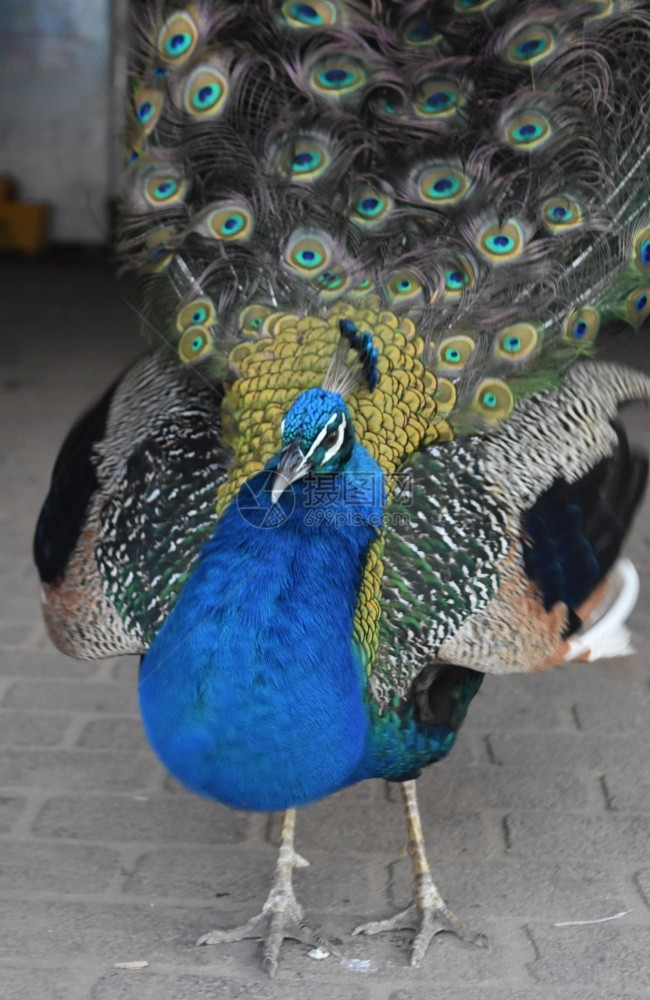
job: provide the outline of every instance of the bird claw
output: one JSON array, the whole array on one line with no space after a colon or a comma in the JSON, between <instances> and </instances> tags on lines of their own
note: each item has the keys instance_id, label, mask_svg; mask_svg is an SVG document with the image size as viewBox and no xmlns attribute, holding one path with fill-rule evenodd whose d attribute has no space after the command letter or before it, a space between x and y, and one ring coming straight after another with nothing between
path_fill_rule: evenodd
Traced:
<instances>
[{"instance_id":1,"label":"bird claw","mask_svg":"<svg viewBox=\"0 0 650 1000\"><path fill-rule=\"evenodd\" d=\"M281 898L273 889L261 912L242 925L234 928L212 931L198 938L197 945L230 943L256 937L262 938L264 945L262 965L272 978L276 973L283 939L289 938L310 946L322 948L338 954L337 949L326 940L321 934L304 923L304 911L293 895L288 898ZM260 926L267 922L266 931L262 931Z\"/></svg>"},{"instance_id":2,"label":"bird claw","mask_svg":"<svg viewBox=\"0 0 650 1000\"><path fill-rule=\"evenodd\" d=\"M320 948L339 955L338 949L328 941L321 934L304 923L304 910L295 897L290 876L294 867L306 867L309 863L293 850L286 850L276 872L276 878L261 912L238 927L208 932L197 940L197 945L230 943L250 938L260 938L264 942L262 966L271 978L277 971L282 943L285 938L290 938L310 946ZM265 932L257 929L266 921L267 927Z\"/></svg>"},{"instance_id":3,"label":"bird claw","mask_svg":"<svg viewBox=\"0 0 650 1000\"><path fill-rule=\"evenodd\" d=\"M481 947L487 947L487 937L483 934L469 931L441 898L439 902L413 902L406 908L400 911L390 918L364 923L354 928L352 935L364 934L373 935L388 931L408 929L417 932L412 942L410 956L410 964L415 967L423 959L434 936L442 932L451 932L463 940Z\"/></svg>"}]
</instances>

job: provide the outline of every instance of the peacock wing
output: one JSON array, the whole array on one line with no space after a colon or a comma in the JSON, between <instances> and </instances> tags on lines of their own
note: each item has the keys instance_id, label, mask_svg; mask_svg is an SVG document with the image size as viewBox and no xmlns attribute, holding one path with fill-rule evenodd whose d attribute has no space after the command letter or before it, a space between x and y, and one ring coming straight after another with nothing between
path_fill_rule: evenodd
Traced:
<instances>
[{"instance_id":1,"label":"peacock wing","mask_svg":"<svg viewBox=\"0 0 650 1000\"><path fill-rule=\"evenodd\" d=\"M44 591L44 616L53 639L62 650L84 659L146 651L194 565L200 547L214 528L217 489L227 474L228 453L221 443L220 395L215 385L183 372L165 353L147 356L135 362L92 411L85 415L69 434L54 469L52 483L36 528L35 553Z\"/></svg>"}]
</instances>

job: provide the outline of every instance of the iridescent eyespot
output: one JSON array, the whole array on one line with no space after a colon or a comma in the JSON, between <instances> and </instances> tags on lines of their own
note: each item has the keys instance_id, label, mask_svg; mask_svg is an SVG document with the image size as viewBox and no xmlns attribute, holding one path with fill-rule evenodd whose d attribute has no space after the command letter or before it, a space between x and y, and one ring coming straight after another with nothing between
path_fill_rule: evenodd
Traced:
<instances>
[{"instance_id":1,"label":"iridescent eyespot","mask_svg":"<svg viewBox=\"0 0 650 1000\"><path fill-rule=\"evenodd\" d=\"M457 291L462 289L464 284L462 272L456 270L446 271L445 282L445 287L449 290Z\"/></svg>"},{"instance_id":2,"label":"iridescent eyespot","mask_svg":"<svg viewBox=\"0 0 650 1000\"><path fill-rule=\"evenodd\" d=\"M364 298L374 290L374 284L371 278L365 277L356 283L355 287L351 287L346 290L346 299L358 300Z\"/></svg>"},{"instance_id":3,"label":"iridescent eyespot","mask_svg":"<svg viewBox=\"0 0 650 1000\"><path fill-rule=\"evenodd\" d=\"M453 409L456 403L457 397L457 391L454 383L444 378L437 377L436 389L434 395L436 406L436 412L442 416L449 414Z\"/></svg>"},{"instance_id":4,"label":"iridescent eyespot","mask_svg":"<svg viewBox=\"0 0 650 1000\"><path fill-rule=\"evenodd\" d=\"M307 134L289 137L281 141L274 150L272 161L276 170L285 177L290 177L293 183L309 183L323 176L331 165L332 159L328 146L325 140L319 136Z\"/></svg>"},{"instance_id":5,"label":"iridescent eyespot","mask_svg":"<svg viewBox=\"0 0 650 1000\"><path fill-rule=\"evenodd\" d=\"M422 85L415 100L414 109L418 116L426 118L447 118L455 114L460 106L464 103L464 98L458 86L450 81L440 80L433 80Z\"/></svg>"},{"instance_id":6,"label":"iridescent eyespot","mask_svg":"<svg viewBox=\"0 0 650 1000\"><path fill-rule=\"evenodd\" d=\"M650 226L645 226L636 233L634 237L633 248L633 259L634 265L637 271L644 275L650 274Z\"/></svg>"},{"instance_id":7,"label":"iridescent eyespot","mask_svg":"<svg viewBox=\"0 0 650 1000\"><path fill-rule=\"evenodd\" d=\"M168 226L155 228L147 237L145 243L148 253L148 258L143 266L143 270L148 273L158 273L164 270L174 257L173 247L175 240L174 230Z\"/></svg>"},{"instance_id":8,"label":"iridescent eyespot","mask_svg":"<svg viewBox=\"0 0 650 1000\"><path fill-rule=\"evenodd\" d=\"M153 88L137 87L133 97L134 112L137 123L135 127L137 136L148 135L152 132L160 116L163 105L163 96L159 91Z\"/></svg>"},{"instance_id":9,"label":"iridescent eyespot","mask_svg":"<svg viewBox=\"0 0 650 1000\"><path fill-rule=\"evenodd\" d=\"M445 338L439 345L437 355L437 366L443 369L461 370L466 364L475 348L475 341L468 335L461 334Z\"/></svg>"},{"instance_id":10,"label":"iridescent eyespot","mask_svg":"<svg viewBox=\"0 0 650 1000\"><path fill-rule=\"evenodd\" d=\"M628 322L635 328L640 327L650 313L650 287L641 287L633 290L626 298L626 309Z\"/></svg>"},{"instance_id":11,"label":"iridescent eyespot","mask_svg":"<svg viewBox=\"0 0 650 1000\"><path fill-rule=\"evenodd\" d=\"M291 269L306 277L312 278L327 270L330 264L332 256L331 246L327 238L318 234L303 232L295 233L290 239L284 254L284 259Z\"/></svg>"},{"instance_id":12,"label":"iridescent eyespot","mask_svg":"<svg viewBox=\"0 0 650 1000\"><path fill-rule=\"evenodd\" d=\"M350 277L345 273L340 271L326 270L317 277L313 284L314 288L318 291L320 298L325 301L334 300L340 297L346 290L350 283Z\"/></svg>"},{"instance_id":13,"label":"iridescent eyespot","mask_svg":"<svg viewBox=\"0 0 650 1000\"><path fill-rule=\"evenodd\" d=\"M472 182L468 175L458 168L443 163L428 165L416 173L412 182L418 197L426 203L443 207L454 204L462 200L469 192Z\"/></svg>"},{"instance_id":14,"label":"iridescent eyespot","mask_svg":"<svg viewBox=\"0 0 650 1000\"><path fill-rule=\"evenodd\" d=\"M345 276L328 271L321 274L317 280L319 285L330 290L337 290L341 288L345 280Z\"/></svg>"},{"instance_id":15,"label":"iridescent eyespot","mask_svg":"<svg viewBox=\"0 0 650 1000\"><path fill-rule=\"evenodd\" d=\"M326 97L337 99L357 91L367 83L367 75L362 65L350 56L328 56L317 60L312 64L308 74L308 84L312 90Z\"/></svg>"},{"instance_id":16,"label":"iridescent eyespot","mask_svg":"<svg viewBox=\"0 0 650 1000\"><path fill-rule=\"evenodd\" d=\"M512 37L505 51L505 56L512 64L530 66L547 57L555 49L555 40L552 32L544 25L527 25Z\"/></svg>"},{"instance_id":17,"label":"iridescent eyespot","mask_svg":"<svg viewBox=\"0 0 650 1000\"><path fill-rule=\"evenodd\" d=\"M389 301L395 306L400 306L411 305L422 300L423 290L422 282L414 271L404 270L394 272L389 278L387 282L387 292Z\"/></svg>"},{"instance_id":18,"label":"iridescent eyespot","mask_svg":"<svg viewBox=\"0 0 650 1000\"><path fill-rule=\"evenodd\" d=\"M587 307L582 307L571 312L567 317L563 325L563 336L565 340L576 345L582 346L592 342L598 332L600 325L600 316L595 308Z\"/></svg>"},{"instance_id":19,"label":"iridescent eyespot","mask_svg":"<svg viewBox=\"0 0 650 1000\"><path fill-rule=\"evenodd\" d=\"M405 24L402 35L404 42L413 46L430 46L438 43L442 40L442 36L432 23L419 17L414 17Z\"/></svg>"},{"instance_id":20,"label":"iridescent eyespot","mask_svg":"<svg viewBox=\"0 0 650 1000\"><path fill-rule=\"evenodd\" d=\"M478 235L477 247L486 260L495 265L512 261L522 254L525 245L522 226L516 219L509 219L504 225L494 224L485 225Z\"/></svg>"},{"instance_id":21,"label":"iridescent eyespot","mask_svg":"<svg viewBox=\"0 0 650 1000\"><path fill-rule=\"evenodd\" d=\"M262 327L266 318L270 315L272 310L267 306L259 304L251 304L243 309L238 318L239 327L243 333L254 337Z\"/></svg>"},{"instance_id":22,"label":"iridescent eyespot","mask_svg":"<svg viewBox=\"0 0 650 1000\"><path fill-rule=\"evenodd\" d=\"M192 300L180 308L176 317L176 326L180 333L190 326L208 326L213 323L216 318L216 312L212 300L206 297L201 297Z\"/></svg>"},{"instance_id":23,"label":"iridescent eyespot","mask_svg":"<svg viewBox=\"0 0 650 1000\"><path fill-rule=\"evenodd\" d=\"M162 207L181 200L184 196L186 189L185 181L177 174L162 166L156 166L145 170L143 175L144 185L144 197L149 204L154 207Z\"/></svg>"},{"instance_id":24,"label":"iridescent eyespot","mask_svg":"<svg viewBox=\"0 0 650 1000\"><path fill-rule=\"evenodd\" d=\"M560 195L549 198L542 204L541 213L544 224L549 231L554 234L559 234L579 228L583 225L584 219L583 213L580 203L569 195Z\"/></svg>"},{"instance_id":25,"label":"iridescent eyespot","mask_svg":"<svg viewBox=\"0 0 650 1000\"><path fill-rule=\"evenodd\" d=\"M372 227L385 220L393 207L393 200L386 194L368 188L359 193L351 217L353 222L366 228Z\"/></svg>"},{"instance_id":26,"label":"iridescent eyespot","mask_svg":"<svg viewBox=\"0 0 650 1000\"><path fill-rule=\"evenodd\" d=\"M312 0L312 3L286 2L282 4L282 13L288 23L293 27L301 28L320 27L333 24L337 21L338 13L335 5L324 0Z\"/></svg>"},{"instance_id":27,"label":"iridescent eyespot","mask_svg":"<svg viewBox=\"0 0 650 1000\"><path fill-rule=\"evenodd\" d=\"M178 348L178 352L180 360L187 364L197 361L214 350L214 346L210 332L206 327L200 325L196 325L187 328L182 335L179 341Z\"/></svg>"},{"instance_id":28,"label":"iridescent eyespot","mask_svg":"<svg viewBox=\"0 0 650 1000\"><path fill-rule=\"evenodd\" d=\"M298 174L312 173L316 169L321 166L324 157L320 150L303 150L295 153L291 158L290 163L291 172Z\"/></svg>"},{"instance_id":29,"label":"iridescent eyespot","mask_svg":"<svg viewBox=\"0 0 650 1000\"><path fill-rule=\"evenodd\" d=\"M193 117L198 118L209 118L214 117L222 113L226 105L226 101L229 91L229 82L227 72L221 67L211 63L204 63L194 68L183 83L180 95L180 101L185 111Z\"/></svg>"},{"instance_id":30,"label":"iridescent eyespot","mask_svg":"<svg viewBox=\"0 0 650 1000\"><path fill-rule=\"evenodd\" d=\"M178 64L186 61L193 52L198 40L199 34L197 26L191 15L187 12L177 12L169 17L164 24L159 33L157 46L160 54L165 62Z\"/></svg>"},{"instance_id":31,"label":"iridescent eyespot","mask_svg":"<svg viewBox=\"0 0 650 1000\"><path fill-rule=\"evenodd\" d=\"M540 112L532 110L515 115L507 123L504 130L504 137L506 142L518 149L527 152L534 151L543 145L553 133L551 124L547 117Z\"/></svg>"},{"instance_id":32,"label":"iridescent eyespot","mask_svg":"<svg viewBox=\"0 0 650 1000\"><path fill-rule=\"evenodd\" d=\"M502 233L485 237L485 247L496 255L509 254L515 246L515 241L513 237Z\"/></svg>"},{"instance_id":33,"label":"iridescent eyespot","mask_svg":"<svg viewBox=\"0 0 650 1000\"><path fill-rule=\"evenodd\" d=\"M149 100L145 100L136 108L136 115L138 119L142 124L146 124L155 112L155 107Z\"/></svg>"},{"instance_id":34,"label":"iridescent eyespot","mask_svg":"<svg viewBox=\"0 0 650 1000\"><path fill-rule=\"evenodd\" d=\"M251 236L253 229L253 218L251 210L242 197L241 199L228 202L216 203L204 210L192 220L192 229L211 239L215 238L223 242L247 240Z\"/></svg>"},{"instance_id":35,"label":"iridescent eyespot","mask_svg":"<svg viewBox=\"0 0 650 1000\"><path fill-rule=\"evenodd\" d=\"M539 344L540 338L536 328L532 323L521 322L503 328L498 335L495 343L494 350L498 357L511 361L518 361L530 355Z\"/></svg>"},{"instance_id":36,"label":"iridescent eyespot","mask_svg":"<svg viewBox=\"0 0 650 1000\"><path fill-rule=\"evenodd\" d=\"M512 392L506 382L498 379L487 379L480 384L475 394L473 408L482 418L491 423L505 419L510 415L514 406L514 398Z\"/></svg>"},{"instance_id":37,"label":"iridescent eyespot","mask_svg":"<svg viewBox=\"0 0 650 1000\"><path fill-rule=\"evenodd\" d=\"M468 291L474 286L476 278L476 272L472 262L466 258L462 258L445 270L444 288L443 293L446 299L451 299L458 298L464 293Z\"/></svg>"}]
</instances>

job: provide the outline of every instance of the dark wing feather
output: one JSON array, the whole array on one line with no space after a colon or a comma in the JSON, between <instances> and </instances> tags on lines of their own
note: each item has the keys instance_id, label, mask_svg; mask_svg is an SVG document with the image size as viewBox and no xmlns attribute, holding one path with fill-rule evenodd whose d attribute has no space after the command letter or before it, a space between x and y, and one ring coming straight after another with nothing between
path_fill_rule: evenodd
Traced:
<instances>
[{"instance_id":1,"label":"dark wing feather","mask_svg":"<svg viewBox=\"0 0 650 1000\"><path fill-rule=\"evenodd\" d=\"M190 373L180 373L174 362L154 354L138 360L105 395L99 404L77 423L66 440L55 465L51 488L38 521L35 542L35 557L43 585L45 618L55 643L66 652L85 658L146 651L193 567L200 547L213 531L218 487L227 476L227 453L221 442L220 389Z\"/></svg>"}]
</instances>

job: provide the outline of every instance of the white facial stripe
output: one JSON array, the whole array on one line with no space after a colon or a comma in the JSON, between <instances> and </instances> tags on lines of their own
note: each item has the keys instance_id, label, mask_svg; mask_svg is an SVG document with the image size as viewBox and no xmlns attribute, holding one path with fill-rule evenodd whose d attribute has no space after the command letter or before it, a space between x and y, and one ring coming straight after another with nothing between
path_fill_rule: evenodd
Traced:
<instances>
[{"instance_id":1,"label":"white facial stripe","mask_svg":"<svg viewBox=\"0 0 650 1000\"><path fill-rule=\"evenodd\" d=\"M337 419L338 414L334 413L329 419L325 425L315 438L314 441L305 456L305 461L309 459L326 435L331 424ZM345 417L342 416L343 420L345 424Z\"/></svg>"},{"instance_id":2,"label":"white facial stripe","mask_svg":"<svg viewBox=\"0 0 650 1000\"><path fill-rule=\"evenodd\" d=\"M344 435L347 421L343 414L341 422L337 428L338 434L337 440L333 446L326 452L321 463L326 464L341 447L343 442Z\"/></svg>"}]
</instances>

